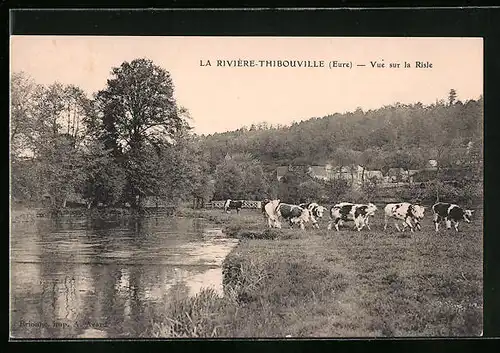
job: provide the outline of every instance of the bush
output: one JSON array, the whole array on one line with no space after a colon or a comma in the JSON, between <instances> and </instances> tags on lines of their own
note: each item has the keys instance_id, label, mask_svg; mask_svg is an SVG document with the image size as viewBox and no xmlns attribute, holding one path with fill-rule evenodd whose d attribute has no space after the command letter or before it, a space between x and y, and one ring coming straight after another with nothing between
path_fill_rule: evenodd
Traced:
<instances>
[{"instance_id":1,"label":"bush","mask_svg":"<svg viewBox=\"0 0 500 353\"><path fill-rule=\"evenodd\" d=\"M349 190L347 191L341 195L341 197L339 201L344 201L356 203L364 203L373 202L372 197L371 195L366 193L361 190Z\"/></svg>"},{"instance_id":2,"label":"bush","mask_svg":"<svg viewBox=\"0 0 500 353\"><path fill-rule=\"evenodd\" d=\"M325 181L325 191L327 198L330 203L337 203L351 189L347 180L341 179L333 179Z\"/></svg>"},{"instance_id":3,"label":"bush","mask_svg":"<svg viewBox=\"0 0 500 353\"><path fill-rule=\"evenodd\" d=\"M219 296L213 289L205 289L193 297L174 301L168 308L166 316L162 318L161 324L155 323L152 328L152 337L176 337L180 338L185 337L216 337L218 334L217 330L224 327L222 323L224 318L224 313L226 306L225 300Z\"/></svg>"},{"instance_id":4,"label":"bush","mask_svg":"<svg viewBox=\"0 0 500 353\"><path fill-rule=\"evenodd\" d=\"M298 190L298 195L299 201L304 202L320 201L324 194L325 194L325 190L324 186L317 182L313 180L309 180L300 184Z\"/></svg>"},{"instance_id":5,"label":"bush","mask_svg":"<svg viewBox=\"0 0 500 353\"><path fill-rule=\"evenodd\" d=\"M367 194L365 195L370 195L371 198L377 198L379 190L379 178L377 178L376 176L365 179L364 184L362 188L363 193Z\"/></svg>"},{"instance_id":6,"label":"bush","mask_svg":"<svg viewBox=\"0 0 500 353\"><path fill-rule=\"evenodd\" d=\"M414 184L397 192L397 197L404 201L427 204L432 204L436 202L438 194L440 201L444 202L457 203L466 207L470 207L481 202L483 196L482 189L482 185L478 183L468 183L461 187L456 187L451 184L438 181L433 181L426 184Z\"/></svg>"}]
</instances>

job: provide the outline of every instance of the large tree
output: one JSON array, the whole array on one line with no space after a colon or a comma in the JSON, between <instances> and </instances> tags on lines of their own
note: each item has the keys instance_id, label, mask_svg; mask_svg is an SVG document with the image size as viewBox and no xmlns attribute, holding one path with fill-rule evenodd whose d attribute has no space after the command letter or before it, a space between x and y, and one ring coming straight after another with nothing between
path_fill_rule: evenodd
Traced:
<instances>
[{"instance_id":1,"label":"large tree","mask_svg":"<svg viewBox=\"0 0 500 353\"><path fill-rule=\"evenodd\" d=\"M158 181L156 162L161 154L163 149L175 143L174 136L182 129L188 129L187 116L187 111L178 107L174 95L174 86L169 72L146 59L136 59L130 62L125 62L118 67L112 69L112 77L108 79L106 88L96 94L94 107L95 113L89 123L95 135L99 137L107 149L112 149L115 157L120 159L127 176L127 184L125 190L126 199L133 205L139 206L141 197L153 194L157 191Z\"/></svg>"}]
</instances>

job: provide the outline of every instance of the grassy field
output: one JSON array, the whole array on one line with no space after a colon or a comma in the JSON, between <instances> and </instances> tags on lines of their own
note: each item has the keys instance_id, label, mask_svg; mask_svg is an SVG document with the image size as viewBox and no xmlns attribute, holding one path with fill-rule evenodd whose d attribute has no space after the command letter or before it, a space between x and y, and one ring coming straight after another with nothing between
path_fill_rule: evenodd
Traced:
<instances>
[{"instance_id":1,"label":"grassy field","mask_svg":"<svg viewBox=\"0 0 500 353\"><path fill-rule=\"evenodd\" d=\"M476 214L472 224L461 224L461 231L443 230L436 234L429 214L422 224L422 231L399 233L392 226L384 233L382 211L373 219L371 230L352 231L352 223L347 223L339 232L326 230L326 220L320 221L320 230L312 230L310 226L304 231L297 229L267 230L263 215L257 210L244 210L239 214L224 214L220 210L184 211L184 215L205 217L222 225L228 234L242 240L226 259L223 270L226 295L222 299L208 289L195 297L176 301L167 308L165 316L156 318L146 335L157 337L367 337L452 336L476 336L482 333L482 214Z\"/></svg>"}]
</instances>

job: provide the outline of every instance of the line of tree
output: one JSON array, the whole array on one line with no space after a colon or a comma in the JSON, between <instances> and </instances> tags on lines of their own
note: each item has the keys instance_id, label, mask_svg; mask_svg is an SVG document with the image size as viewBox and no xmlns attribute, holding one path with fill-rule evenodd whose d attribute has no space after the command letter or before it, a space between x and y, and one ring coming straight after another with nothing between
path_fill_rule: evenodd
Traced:
<instances>
[{"instance_id":1,"label":"line of tree","mask_svg":"<svg viewBox=\"0 0 500 353\"><path fill-rule=\"evenodd\" d=\"M57 83L46 86L38 84L23 72L13 73L11 79L11 127L10 132L11 152L11 194L15 200L19 200L31 205L37 205L45 199L49 199L52 209L58 210L66 206L67 201L79 196L91 207L99 205L141 207L143 197L156 196L173 202L194 196L209 200L213 188L197 137L191 132L189 111L177 105L174 95L174 86L169 72L146 59L137 59L113 68L105 88L89 98L79 87Z\"/></svg>"},{"instance_id":2,"label":"line of tree","mask_svg":"<svg viewBox=\"0 0 500 353\"><path fill-rule=\"evenodd\" d=\"M287 126L271 126L267 124L253 125L249 128L245 127L234 131L203 136L202 141L203 148L209 152L209 164L213 169L229 150L235 153L250 153L271 169L281 165L323 165L327 162L344 169L354 164L365 165L373 169L386 170L396 165L408 169L420 166L430 159L438 160L440 166L452 166L467 149L471 150L470 157L478 160L482 159L483 113L483 98L462 102L456 99L456 91L451 89L448 101L440 100L433 104L425 105L420 103L410 104L395 104L374 110L364 111L359 108L352 112L330 115L320 118L314 118Z\"/></svg>"}]
</instances>

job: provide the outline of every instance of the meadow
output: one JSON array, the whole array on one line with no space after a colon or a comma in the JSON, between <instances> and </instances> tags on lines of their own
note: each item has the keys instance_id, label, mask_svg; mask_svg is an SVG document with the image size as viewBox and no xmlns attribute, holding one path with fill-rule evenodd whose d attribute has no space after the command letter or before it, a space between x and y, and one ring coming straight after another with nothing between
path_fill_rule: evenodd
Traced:
<instances>
[{"instance_id":1,"label":"meadow","mask_svg":"<svg viewBox=\"0 0 500 353\"><path fill-rule=\"evenodd\" d=\"M383 211L379 210L371 222L371 230L354 231L352 222L346 223L339 232L326 229L328 218L320 220L320 230L313 230L310 225L305 229L267 229L264 217L259 210L243 210L239 213L224 214L219 210L187 211L179 214L203 217L222 225L226 234L240 239L238 246L228 255L223 266L225 295L221 298L211 290L203 290L195 297L176 300L168 306L163 317L155 317L145 336L162 337L392 337L481 336L483 307L482 294L482 212L477 211L471 224L460 223L460 232L443 229L435 233L431 214L426 214L421 231L399 233L390 222L387 232L383 230Z\"/></svg>"}]
</instances>

